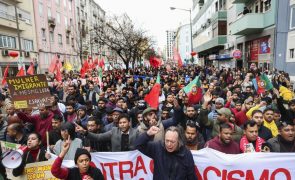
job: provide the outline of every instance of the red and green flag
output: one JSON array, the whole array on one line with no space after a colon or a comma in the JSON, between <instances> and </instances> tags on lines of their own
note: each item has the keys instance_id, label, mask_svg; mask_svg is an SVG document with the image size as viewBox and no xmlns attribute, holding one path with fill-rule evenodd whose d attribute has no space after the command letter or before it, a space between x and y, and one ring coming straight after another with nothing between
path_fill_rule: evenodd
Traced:
<instances>
[{"instance_id":1,"label":"red and green flag","mask_svg":"<svg viewBox=\"0 0 295 180\"><path fill-rule=\"evenodd\" d=\"M183 91L187 94L188 98L188 103L192 105L199 103L201 101L202 97L201 80L200 82L199 76L196 76L194 80L189 83L188 85L183 88Z\"/></svg>"},{"instance_id":2,"label":"red and green flag","mask_svg":"<svg viewBox=\"0 0 295 180\"><path fill-rule=\"evenodd\" d=\"M260 94L266 93L264 92L272 89L273 89L273 86L270 80L268 79L267 75L263 74L259 76L256 76L256 78L252 79L252 82L255 88L257 93Z\"/></svg>"},{"instance_id":3,"label":"red and green flag","mask_svg":"<svg viewBox=\"0 0 295 180\"><path fill-rule=\"evenodd\" d=\"M157 79L155 85L154 85L149 93L149 94L146 95L144 99L151 108L153 108L157 109L159 104L159 96L161 88L160 79L160 75L158 72Z\"/></svg>"}]
</instances>

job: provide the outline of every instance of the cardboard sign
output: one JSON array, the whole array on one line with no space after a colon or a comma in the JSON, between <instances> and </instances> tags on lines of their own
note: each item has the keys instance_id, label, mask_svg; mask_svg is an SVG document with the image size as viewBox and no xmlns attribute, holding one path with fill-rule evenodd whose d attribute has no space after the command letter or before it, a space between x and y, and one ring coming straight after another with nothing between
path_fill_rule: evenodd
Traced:
<instances>
[{"instance_id":1,"label":"cardboard sign","mask_svg":"<svg viewBox=\"0 0 295 180\"><path fill-rule=\"evenodd\" d=\"M40 74L40 75L27 76L17 77L13 77L7 78L7 83L11 93L13 103L16 109L27 108L39 107L44 106L49 106L51 105L50 100L51 97L50 92L48 87L48 83L45 75L44 74Z\"/></svg>"},{"instance_id":2,"label":"cardboard sign","mask_svg":"<svg viewBox=\"0 0 295 180\"><path fill-rule=\"evenodd\" d=\"M58 180L58 178L55 178L51 173L51 167L53 163L53 161L42 161L44 162L31 163L26 165L25 170L25 175L24 175L26 180Z\"/></svg>"},{"instance_id":3,"label":"cardboard sign","mask_svg":"<svg viewBox=\"0 0 295 180\"><path fill-rule=\"evenodd\" d=\"M18 144L17 144L9 142L4 141L0 141L2 153L3 153L10 150L16 150L22 145Z\"/></svg>"}]
</instances>

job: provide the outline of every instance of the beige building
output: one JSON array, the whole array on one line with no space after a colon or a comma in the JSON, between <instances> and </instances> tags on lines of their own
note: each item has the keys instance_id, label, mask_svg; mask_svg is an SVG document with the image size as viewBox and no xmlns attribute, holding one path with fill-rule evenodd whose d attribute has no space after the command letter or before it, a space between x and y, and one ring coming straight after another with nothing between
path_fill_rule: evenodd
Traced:
<instances>
[{"instance_id":1,"label":"beige building","mask_svg":"<svg viewBox=\"0 0 295 180\"><path fill-rule=\"evenodd\" d=\"M19 68L22 66L26 67L26 71L32 61L35 65L35 69L37 69L38 63L36 39L33 4L32 0L0 0L0 52L1 50L0 59L0 76L2 80L3 72L9 63L9 76L15 76L17 73ZM18 57L14 58L10 57L11 52L18 52ZM16 25L18 20L18 26Z\"/></svg>"}]
</instances>

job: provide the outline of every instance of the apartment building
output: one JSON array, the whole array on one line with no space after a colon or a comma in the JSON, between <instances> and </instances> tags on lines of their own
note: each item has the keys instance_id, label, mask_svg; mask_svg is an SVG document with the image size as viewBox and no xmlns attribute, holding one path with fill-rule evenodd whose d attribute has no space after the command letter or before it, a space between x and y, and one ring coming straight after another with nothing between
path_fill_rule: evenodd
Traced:
<instances>
[{"instance_id":1,"label":"apartment building","mask_svg":"<svg viewBox=\"0 0 295 180\"><path fill-rule=\"evenodd\" d=\"M228 31L229 37L228 41L229 45L226 47L230 50L235 49L239 49L243 55L240 61L239 66L249 67L253 63L257 64L257 66L263 69L272 69L274 62L274 50L276 47L276 43L275 39L276 35L276 24L277 6L278 0L229 0L228 14L231 14L228 17L228 25L229 29Z\"/></svg>"},{"instance_id":2,"label":"apartment building","mask_svg":"<svg viewBox=\"0 0 295 180\"><path fill-rule=\"evenodd\" d=\"M170 61L173 60L173 48L175 36L175 31L167 30L166 33L167 36L166 37L167 42L165 43L167 43L166 46L167 50L166 48L166 61Z\"/></svg>"},{"instance_id":3,"label":"apartment building","mask_svg":"<svg viewBox=\"0 0 295 180\"><path fill-rule=\"evenodd\" d=\"M232 66L233 61L230 53L224 50L224 46L227 42L227 13L226 8L227 0L194 0L193 3L193 37L194 51L198 52L199 60L199 64L202 65L207 64L205 65L226 66Z\"/></svg>"},{"instance_id":4,"label":"apartment building","mask_svg":"<svg viewBox=\"0 0 295 180\"><path fill-rule=\"evenodd\" d=\"M21 66L25 67L27 69L31 62L34 62L37 71L39 65L38 58L35 28L35 23L33 11L33 5L31 0L0 0L0 48L1 52L0 57L0 77L2 77L5 69L9 63L8 76L15 76ZM16 52L14 54L18 53L17 57L13 58L8 55L12 52Z\"/></svg>"},{"instance_id":5,"label":"apartment building","mask_svg":"<svg viewBox=\"0 0 295 180\"><path fill-rule=\"evenodd\" d=\"M71 63L76 70L80 66L80 62L78 56L78 47L75 39L77 35L75 29L76 29L75 8L75 1L71 0L34 0L34 12L36 24L35 28L36 28L37 43L39 55L39 61L40 65L41 73L47 72L52 59L56 54L63 63L67 61Z\"/></svg>"},{"instance_id":6,"label":"apartment building","mask_svg":"<svg viewBox=\"0 0 295 180\"><path fill-rule=\"evenodd\" d=\"M190 24L187 24L180 26L177 30L175 34L174 46L176 47L181 57L182 61L186 63L186 64L191 63L191 37L190 28Z\"/></svg>"},{"instance_id":7,"label":"apartment building","mask_svg":"<svg viewBox=\"0 0 295 180\"><path fill-rule=\"evenodd\" d=\"M79 49L79 55L81 59L86 59L89 57L93 57L97 56L101 57L106 55L106 49L101 42L100 43L96 37L98 35L97 32L99 32L99 28L102 23L104 23L105 19L105 11L93 0L76 0L76 26L78 27L76 30L77 38L77 42Z\"/></svg>"}]
</instances>

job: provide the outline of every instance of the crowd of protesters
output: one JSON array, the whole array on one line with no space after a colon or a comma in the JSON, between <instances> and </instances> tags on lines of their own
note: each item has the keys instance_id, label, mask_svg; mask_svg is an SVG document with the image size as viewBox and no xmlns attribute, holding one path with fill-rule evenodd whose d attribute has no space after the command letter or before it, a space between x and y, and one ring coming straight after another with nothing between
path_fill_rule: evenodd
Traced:
<instances>
[{"instance_id":1,"label":"crowd of protesters","mask_svg":"<svg viewBox=\"0 0 295 180\"><path fill-rule=\"evenodd\" d=\"M10 100L9 88L2 88L0 98L1 115L0 120L0 140L29 146L29 151L24 154L22 165L13 170L13 175L18 176L22 174L26 164L41 161L45 161L51 156L45 151L48 146L51 151L58 156L52 167L52 174L58 178L67 179L79 179L83 176L89 179L103 179L101 172L90 163L91 159L89 152L111 152L128 151L137 149L154 159L155 165L154 179L168 179L172 177L176 179L196 179L193 166L194 164L191 153L187 150L198 150L207 147L229 154L235 154L251 152L295 152L295 103L293 87L287 73L279 71L262 71L258 69L235 69L193 66L187 66L182 68L167 68L163 67L158 69L141 67L127 71L117 69L103 72L102 82L93 79L98 76L96 71L89 72L83 79L76 73L71 72L64 74L62 82L57 82L51 75L47 75L52 97L52 106L41 107L37 109L26 109L16 110ZM202 99L192 102L186 93L182 89L197 76L201 79ZM160 105L157 109L151 108L144 98L155 84L158 72L160 75L161 90L158 99ZM262 73L266 74L271 81L274 88L258 95L251 80ZM68 169L60 167L63 159L75 161L77 168ZM47 130L49 134L49 144L47 144L46 135ZM173 158L170 153L180 154ZM1 168L3 176L5 176L5 169Z\"/></svg>"}]
</instances>

